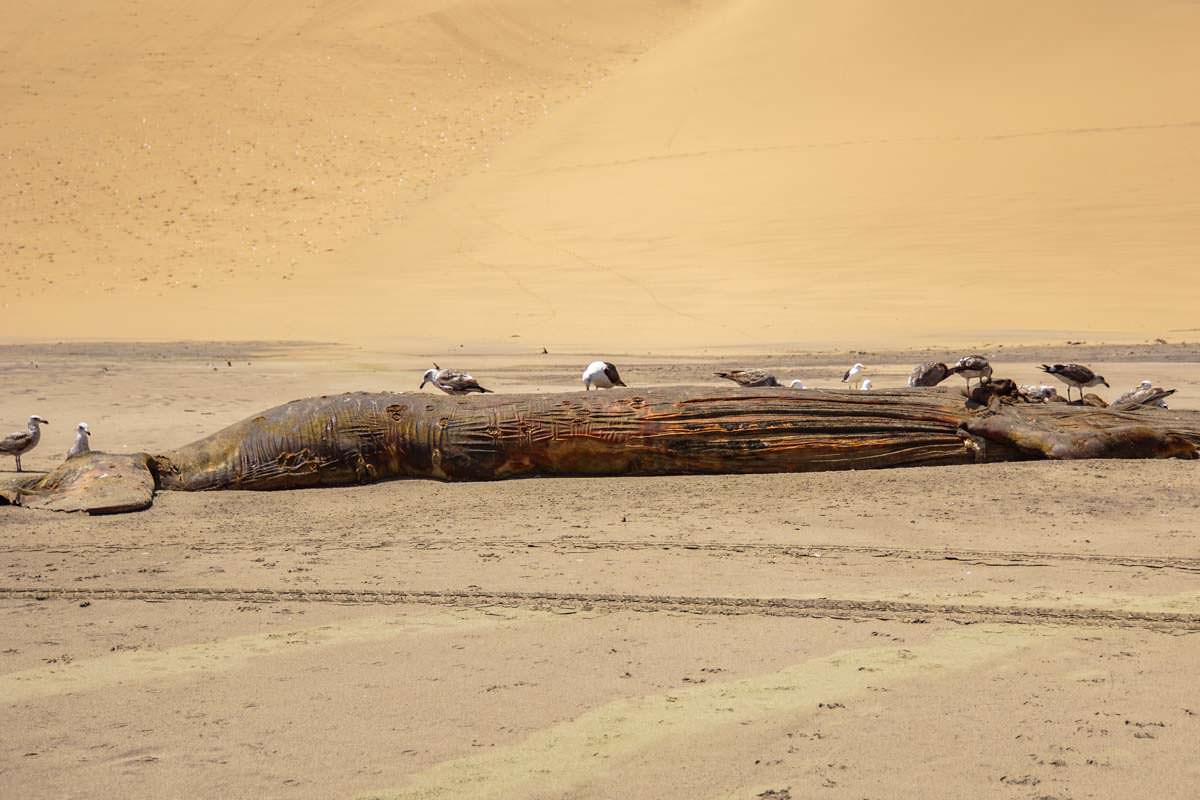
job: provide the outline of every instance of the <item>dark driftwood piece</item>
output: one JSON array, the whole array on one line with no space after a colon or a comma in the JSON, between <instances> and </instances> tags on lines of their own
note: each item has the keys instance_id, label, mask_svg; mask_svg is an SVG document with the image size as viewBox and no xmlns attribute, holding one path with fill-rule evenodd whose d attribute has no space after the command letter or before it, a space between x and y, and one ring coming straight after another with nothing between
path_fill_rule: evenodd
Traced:
<instances>
[{"instance_id":1,"label":"dark driftwood piece","mask_svg":"<svg viewBox=\"0 0 1200 800\"><path fill-rule=\"evenodd\" d=\"M143 459L158 488L184 490L243 489L259 490L352 485L390 479L491 480L518 477L794 472L960 464L1029 459L1195 457L1200 439L1200 413L1146 409L1121 412L1062 404L1012 404L969 410L960 391L929 389L847 391L667 387L655 389L473 397L358 393L299 400L264 412L181 448L158 455L131 458L131 470ZM95 479L80 457L66 464L27 490L43 497Z\"/></svg>"}]
</instances>

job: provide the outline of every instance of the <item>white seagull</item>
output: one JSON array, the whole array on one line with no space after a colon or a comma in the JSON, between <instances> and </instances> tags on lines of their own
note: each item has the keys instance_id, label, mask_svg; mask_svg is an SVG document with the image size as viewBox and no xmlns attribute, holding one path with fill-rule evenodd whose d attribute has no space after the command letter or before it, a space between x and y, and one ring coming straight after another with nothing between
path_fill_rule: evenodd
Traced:
<instances>
[{"instance_id":1,"label":"white seagull","mask_svg":"<svg viewBox=\"0 0 1200 800\"><path fill-rule=\"evenodd\" d=\"M793 389L804 389L806 388L802 380L798 379L794 379L789 383L789 387Z\"/></svg>"},{"instance_id":2,"label":"white seagull","mask_svg":"<svg viewBox=\"0 0 1200 800\"><path fill-rule=\"evenodd\" d=\"M40 440L41 433L39 424L50 424L47 420L37 415L33 415L28 418L26 431L13 432L0 441L0 454L15 456L17 472L22 472L21 456L36 447Z\"/></svg>"},{"instance_id":3,"label":"white seagull","mask_svg":"<svg viewBox=\"0 0 1200 800\"><path fill-rule=\"evenodd\" d=\"M862 383L860 387L861 391L868 391L872 388L872 384L871 380L867 377Z\"/></svg>"},{"instance_id":4,"label":"white seagull","mask_svg":"<svg viewBox=\"0 0 1200 800\"><path fill-rule=\"evenodd\" d=\"M622 380L615 365L610 362L602 361L594 361L589 364L582 373L582 381L585 385L585 391L589 391L593 388L602 388L607 389L616 386L626 387L626 385Z\"/></svg>"},{"instance_id":5,"label":"white seagull","mask_svg":"<svg viewBox=\"0 0 1200 800\"><path fill-rule=\"evenodd\" d=\"M89 438L91 433L88 425L85 421L77 424L75 442L66 454L67 459L90 452Z\"/></svg>"},{"instance_id":6,"label":"white seagull","mask_svg":"<svg viewBox=\"0 0 1200 800\"><path fill-rule=\"evenodd\" d=\"M860 382L859 376L864 371L864 365L860 363L855 363L844 375L841 382L848 382L857 389Z\"/></svg>"}]
</instances>

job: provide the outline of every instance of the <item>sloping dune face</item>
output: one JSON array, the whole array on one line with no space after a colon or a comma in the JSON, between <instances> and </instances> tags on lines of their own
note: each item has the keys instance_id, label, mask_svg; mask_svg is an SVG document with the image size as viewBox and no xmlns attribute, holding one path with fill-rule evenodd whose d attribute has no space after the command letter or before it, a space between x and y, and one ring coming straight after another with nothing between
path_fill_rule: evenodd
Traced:
<instances>
[{"instance_id":1,"label":"sloping dune face","mask_svg":"<svg viewBox=\"0 0 1200 800\"><path fill-rule=\"evenodd\" d=\"M823 3L782 0L594 4L530 2L327 3L296 10L233 2L176 14L110 2L80 16L69 3L33 11L48 28L6 42L5 196L4 268L29 301L3 311L27 331L83 335L228 335L368 339L386 335L458 342L507 338L612 348L793 343L812 344L1141 337L1196 327L1200 154L1200 4L1061 1L1020 8L970 0ZM83 302L135 311L108 325L45 313ZM127 25L99 25L119 5Z\"/></svg>"}]
</instances>

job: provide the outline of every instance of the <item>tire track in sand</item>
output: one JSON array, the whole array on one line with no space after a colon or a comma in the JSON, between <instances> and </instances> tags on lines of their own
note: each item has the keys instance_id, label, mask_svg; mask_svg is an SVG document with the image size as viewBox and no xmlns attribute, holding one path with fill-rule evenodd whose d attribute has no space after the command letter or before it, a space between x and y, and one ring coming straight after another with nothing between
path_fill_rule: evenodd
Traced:
<instances>
[{"instance_id":1,"label":"tire track in sand","mask_svg":"<svg viewBox=\"0 0 1200 800\"><path fill-rule=\"evenodd\" d=\"M822 598L762 598L542 592L500 592L457 590L429 591L330 589L201 588L111 588L11 587L0 587L0 600L78 600L205 601L250 603L305 602L348 604L415 604L474 607L496 606L569 613L581 611L625 611L651 613L666 612L732 616L737 615L889 620L917 623L938 619L964 624L999 623L1134 628L1181 632L1200 631L1200 614L1089 608L972 605Z\"/></svg>"}]
</instances>

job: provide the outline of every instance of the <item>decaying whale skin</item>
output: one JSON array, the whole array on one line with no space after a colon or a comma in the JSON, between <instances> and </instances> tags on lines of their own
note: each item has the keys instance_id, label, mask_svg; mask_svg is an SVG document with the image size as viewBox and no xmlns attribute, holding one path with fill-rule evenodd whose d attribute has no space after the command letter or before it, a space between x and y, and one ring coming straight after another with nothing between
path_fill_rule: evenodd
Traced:
<instances>
[{"instance_id":1,"label":"decaying whale skin","mask_svg":"<svg viewBox=\"0 0 1200 800\"><path fill-rule=\"evenodd\" d=\"M524 477L795 472L961 464L1036 459L1127 458L1195 458L1200 441L1200 413L1149 408L1118 410L1051 404L1006 403L998 396L985 408L968 408L960 391L918 388L863 392L810 390L665 387L542 395L448 396L356 393L299 400L268 410L191 444L162 454L113 456L95 452L71 459L44 477L29 476L0 491L0 501L49 509L112 513L150 506L155 489L198 490L235 489L267 490L352 485L405 477L460 481Z\"/></svg>"},{"instance_id":2,"label":"decaying whale skin","mask_svg":"<svg viewBox=\"0 0 1200 800\"><path fill-rule=\"evenodd\" d=\"M432 397L428 395L356 393L294 401L259 414L183 448L154 457L152 464L162 488L192 490L228 488L275 489L348 485L409 476L447 480L487 480L540 475L627 475L777 472L971 463L976 455L957 429L966 415L961 399L948 392L877 391L870 394L816 391L668 388L550 395L499 395L491 397Z\"/></svg>"}]
</instances>

